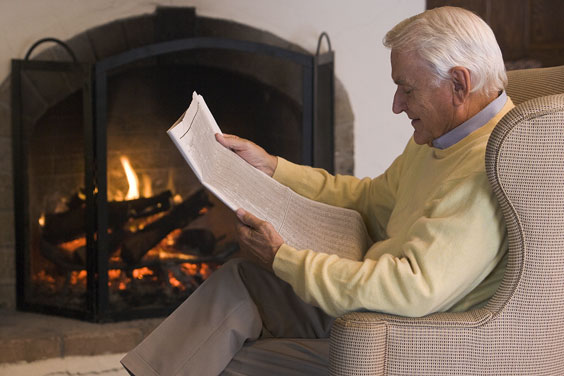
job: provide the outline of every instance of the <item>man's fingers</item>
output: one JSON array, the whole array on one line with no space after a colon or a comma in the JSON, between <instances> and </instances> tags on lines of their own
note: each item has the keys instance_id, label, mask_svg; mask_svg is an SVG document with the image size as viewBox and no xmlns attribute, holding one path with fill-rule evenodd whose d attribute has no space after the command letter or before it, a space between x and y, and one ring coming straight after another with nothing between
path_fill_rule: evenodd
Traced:
<instances>
[{"instance_id":1,"label":"man's fingers","mask_svg":"<svg viewBox=\"0 0 564 376\"><path fill-rule=\"evenodd\" d=\"M274 229L271 224L258 218L252 214L243 209L239 209L235 212L239 220L236 225L240 243L247 257L256 262L260 265L271 271L275 255L280 247L283 243L283 239Z\"/></svg>"},{"instance_id":2,"label":"man's fingers","mask_svg":"<svg viewBox=\"0 0 564 376\"><path fill-rule=\"evenodd\" d=\"M238 229L239 233L247 242L260 244L268 239L269 239L269 224L243 209L238 209L236 213L240 221L238 225Z\"/></svg>"},{"instance_id":3,"label":"man's fingers","mask_svg":"<svg viewBox=\"0 0 564 376\"><path fill-rule=\"evenodd\" d=\"M265 245L263 242L265 239L256 229L249 226L241 222L237 223L237 231L239 235L239 240L251 250L253 254L259 253L261 252L256 252L255 248L263 249Z\"/></svg>"},{"instance_id":4,"label":"man's fingers","mask_svg":"<svg viewBox=\"0 0 564 376\"><path fill-rule=\"evenodd\" d=\"M239 209L235 212L240 221L244 224L254 229L258 229L262 223L263 221L258 218L252 214L248 212L243 209Z\"/></svg>"},{"instance_id":5,"label":"man's fingers","mask_svg":"<svg viewBox=\"0 0 564 376\"><path fill-rule=\"evenodd\" d=\"M237 231L241 240L246 240L251 238L253 229L241 222L237 222L236 227Z\"/></svg>"},{"instance_id":6,"label":"man's fingers","mask_svg":"<svg viewBox=\"0 0 564 376\"><path fill-rule=\"evenodd\" d=\"M251 141L234 135L216 133L215 137L218 142L225 147L233 151L248 163L268 175L272 177L277 165L278 161L276 157L269 154L262 148Z\"/></svg>"}]
</instances>

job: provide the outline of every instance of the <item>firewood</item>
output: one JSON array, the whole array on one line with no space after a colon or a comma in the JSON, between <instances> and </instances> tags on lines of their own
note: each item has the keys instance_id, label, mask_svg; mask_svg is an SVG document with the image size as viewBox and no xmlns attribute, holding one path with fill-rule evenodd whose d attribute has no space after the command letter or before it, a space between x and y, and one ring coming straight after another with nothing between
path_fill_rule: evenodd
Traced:
<instances>
[{"instance_id":1,"label":"firewood","mask_svg":"<svg viewBox=\"0 0 564 376\"><path fill-rule=\"evenodd\" d=\"M85 227L86 205L83 200L80 204L75 197L72 200L73 204L67 211L60 213L51 213L45 215L45 222L42 228L42 237L52 244L59 244L65 242L70 241L85 235ZM169 210L172 194L168 190L149 198L142 198L124 201L112 201L108 202L108 227L113 230L117 231L131 218L138 218Z\"/></svg>"},{"instance_id":2,"label":"firewood","mask_svg":"<svg viewBox=\"0 0 564 376\"><path fill-rule=\"evenodd\" d=\"M174 247L177 251L188 254L205 255L211 255L215 249L216 239L214 235L210 230L204 229L184 229L175 242Z\"/></svg>"},{"instance_id":3,"label":"firewood","mask_svg":"<svg viewBox=\"0 0 564 376\"><path fill-rule=\"evenodd\" d=\"M137 264L145 254L171 232L176 229L185 227L192 221L203 214L202 209L211 207L212 205L205 190L200 190L178 205L173 207L169 212L159 219L151 223L141 230L125 236L121 249L121 255L123 260L129 264Z\"/></svg>"},{"instance_id":4,"label":"firewood","mask_svg":"<svg viewBox=\"0 0 564 376\"><path fill-rule=\"evenodd\" d=\"M64 271L81 270L85 268L85 264L81 264L74 259L73 253L50 243L44 239L40 239L40 251L43 256L54 264L59 268Z\"/></svg>"},{"instance_id":5,"label":"firewood","mask_svg":"<svg viewBox=\"0 0 564 376\"><path fill-rule=\"evenodd\" d=\"M120 245L126 231L120 230L116 230L109 234L108 235L107 252L108 256L110 256L117 251ZM75 262L85 267L87 263L87 253L86 246L81 246L73 251L74 261Z\"/></svg>"}]
</instances>

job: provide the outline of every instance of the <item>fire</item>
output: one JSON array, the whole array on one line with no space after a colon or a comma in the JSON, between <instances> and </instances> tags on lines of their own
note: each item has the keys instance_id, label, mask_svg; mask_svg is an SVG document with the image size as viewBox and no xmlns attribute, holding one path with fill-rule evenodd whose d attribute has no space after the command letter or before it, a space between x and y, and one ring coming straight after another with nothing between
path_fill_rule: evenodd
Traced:
<instances>
[{"instance_id":1,"label":"fire","mask_svg":"<svg viewBox=\"0 0 564 376\"><path fill-rule=\"evenodd\" d=\"M149 197L153 196L151 180L149 176L145 174L146 175L142 175L143 187L143 197Z\"/></svg>"},{"instance_id":2,"label":"fire","mask_svg":"<svg viewBox=\"0 0 564 376\"><path fill-rule=\"evenodd\" d=\"M121 270L117 269L112 269L108 270L108 285L110 288L113 286L119 290L121 291L126 290L129 282L129 280Z\"/></svg>"},{"instance_id":3,"label":"fire","mask_svg":"<svg viewBox=\"0 0 564 376\"><path fill-rule=\"evenodd\" d=\"M117 269L109 269L108 272L108 276L110 280L112 280L119 279L121 275L121 270Z\"/></svg>"},{"instance_id":4,"label":"fire","mask_svg":"<svg viewBox=\"0 0 564 376\"><path fill-rule=\"evenodd\" d=\"M189 275L195 275L198 271L198 265L194 264L187 263L183 263L182 265L181 263L181 268L183 271L184 272Z\"/></svg>"},{"instance_id":5,"label":"fire","mask_svg":"<svg viewBox=\"0 0 564 376\"><path fill-rule=\"evenodd\" d=\"M177 279L176 279L171 271L169 271L168 274L169 279L169 283L174 287L183 289L185 288L181 282Z\"/></svg>"},{"instance_id":6,"label":"fire","mask_svg":"<svg viewBox=\"0 0 564 376\"><path fill-rule=\"evenodd\" d=\"M133 272L133 277L137 279L142 279L146 276L149 276L154 275L154 272L150 269L146 267L142 267L144 268L134 269Z\"/></svg>"},{"instance_id":7,"label":"fire","mask_svg":"<svg viewBox=\"0 0 564 376\"><path fill-rule=\"evenodd\" d=\"M211 274L213 271L211 267L207 264L206 263L198 264L187 263L183 263L182 265L181 263L181 270L187 275L197 275L201 276L204 280L208 278Z\"/></svg>"},{"instance_id":8,"label":"fire","mask_svg":"<svg viewBox=\"0 0 564 376\"><path fill-rule=\"evenodd\" d=\"M141 184L138 176L134 169L133 169L129 160L126 156L121 156L120 161L124 170L127 180L129 187L128 192L124 198L122 193L118 191L119 192L114 199L119 200L130 200L137 199L141 197L149 197L153 196L152 185L151 180L149 176L145 174L141 174L142 184ZM140 192L142 186L142 195Z\"/></svg>"},{"instance_id":9,"label":"fire","mask_svg":"<svg viewBox=\"0 0 564 376\"><path fill-rule=\"evenodd\" d=\"M128 158L124 156L120 156L120 160L124 169L129 185L129 189L127 194L125 198L128 200L136 199L140 197L139 192L139 180L137 176L130 163Z\"/></svg>"},{"instance_id":10,"label":"fire","mask_svg":"<svg viewBox=\"0 0 564 376\"><path fill-rule=\"evenodd\" d=\"M86 239L87 238L84 237L66 242L59 244L59 247L69 252L73 252L77 250L78 248L86 246Z\"/></svg>"},{"instance_id":11,"label":"fire","mask_svg":"<svg viewBox=\"0 0 564 376\"><path fill-rule=\"evenodd\" d=\"M82 283L86 284L87 273L86 269L81 271L75 271L71 272L70 279L70 285L74 285Z\"/></svg>"},{"instance_id":12,"label":"fire","mask_svg":"<svg viewBox=\"0 0 564 376\"><path fill-rule=\"evenodd\" d=\"M185 294L191 292L219 266L215 262L205 263L202 255L187 253L175 248L177 238L182 234L183 228L176 228L165 236L143 256L143 265L150 266L131 265L122 260L120 247L112 248L108 259L107 282L110 299L134 299L136 294L162 290L164 295ZM50 268L33 272L33 281L52 293L70 287L70 293L83 295L88 288L87 284L88 274L86 270L73 270L64 275L53 272ZM153 196L151 178L144 172L137 174L126 156L121 156L120 161L125 173L129 187L126 195L116 187L115 192L108 192L109 200L117 201L128 200L136 200L143 196L149 198ZM82 236L75 239L55 244L53 248L60 254L64 261L80 268L87 265L86 237ZM168 214L163 210L141 213L146 215L133 216L116 228L107 228L108 234L114 234L119 237L122 230L135 233ZM55 210L55 214L64 209L69 210L67 201L61 201ZM182 195L174 194L173 203L177 205L183 203ZM47 218L44 212L38 219L39 226L44 227ZM83 201L87 199L83 191L78 191L78 198ZM206 213L209 209L205 207L199 211L200 216ZM98 239L96 231L93 235L94 242ZM98 281L96 273L90 276ZM119 186L124 186L125 181L121 180ZM121 176L113 171L111 176ZM96 188L94 194L98 193Z\"/></svg>"},{"instance_id":13,"label":"fire","mask_svg":"<svg viewBox=\"0 0 564 376\"><path fill-rule=\"evenodd\" d=\"M33 276L34 280L39 281L43 281L50 284L54 285L56 283L56 279L50 274L45 271L46 270L41 270L40 272Z\"/></svg>"}]
</instances>

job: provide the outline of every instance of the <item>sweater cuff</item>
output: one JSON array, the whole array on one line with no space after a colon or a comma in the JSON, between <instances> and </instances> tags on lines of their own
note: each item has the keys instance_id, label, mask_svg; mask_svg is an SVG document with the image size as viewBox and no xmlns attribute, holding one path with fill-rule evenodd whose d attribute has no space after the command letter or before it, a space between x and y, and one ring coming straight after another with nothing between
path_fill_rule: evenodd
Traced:
<instances>
[{"instance_id":1,"label":"sweater cuff","mask_svg":"<svg viewBox=\"0 0 564 376\"><path fill-rule=\"evenodd\" d=\"M273 266L273 270L276 276L288 283L292 284L296 276L296 269L298 265L303 264L301 261L302 255L294 248L285 243L279 248L276 254L274 259Z\"/></svg>"},{"instance_id":2,"label":"sweater cuff","mask_svg":"<svg viewBox=\"0 0 564 376\"><path fill-rule=\"evenodd\" d=\"M278 156L277 166L272 177L279 182L283 184L290 179L292 175L292 171L297 167L292 163L283 158Z\"/></svg>"}]
</instances>

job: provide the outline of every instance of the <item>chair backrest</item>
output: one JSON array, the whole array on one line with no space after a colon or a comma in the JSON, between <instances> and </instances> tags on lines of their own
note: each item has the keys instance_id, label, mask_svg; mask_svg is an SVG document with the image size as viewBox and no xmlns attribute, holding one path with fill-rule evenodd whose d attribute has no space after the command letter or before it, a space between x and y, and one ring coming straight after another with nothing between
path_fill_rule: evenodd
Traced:
<instances>
[{"instance_id":1,"label":"chair backrest","mask_svg":"<svg viewBox=\"0 0 564 376\"><path fill-rule=\"evenodd\" d=\"M564 93L564 65L553 67L516 70L507 72L508 80L508 84L506 91L513 101L515 105L517 105L531 99L556 94Z\"/></svg>"},{"instance_id":2,"label":"chair backrest","mask_svg":"<svg viewBox=\"0 0 564 376\"><path fill-rule=\"evenodd\" d=\"M564 94L549 95L521 102L523 98L534 92L564 93L564 75L558 77L556 86L552 73L556 71L564 74L564 67L555 67L548 71L533 72L533 83L527 94L527 82L519 82L512 85L512 80L523 80L523 72L509 77L511 90L519 89L508 93L518 105L501 120L492 133L486 150L486 169L490 183L501 206L508 229L509 245L508 263L502 284L486 308L516 324L514 328L506 327L507 335L527 339L532 358L536 356L546 360L543 364L564 366L561 350L564 339ZM547 87L541 87L539 77L548 79Z\"/></svg>"},{"instance_id":3,"label":"chair backrest","mask_svg":"<svg viewBox=\"0 0 564 376\"><path fill-rule=\"evenodd\" d=\"M549 152L564 142L556 136L562 134L564 127L561 117L561 103L564 90L564 66L508 71L508 83L507 92L517 107L503 118L493 131L486 150L486 169L490 183L502 208L508 229L509 245L509 259L503 282L487 306L494 312L498 312L504 306L515 291L515 287L519 281L524 267L525 232L522 215L531 213L531 205L536 203L557 186L546 185L543 176L550 176L545 169L558 164L558 158L563 158L564 152ZM530 192L525 182L531 181L532 173L541 174L535 182L535 188L543 192ZM549 211L559 214L552 206ZM556 159L548 163L548 157ZM564 170L560 170L560 176L564 176ZM546 197L545 203L551 201ZM559 196L564 200L564 195Z\"/></svg>"}]
</instances>

